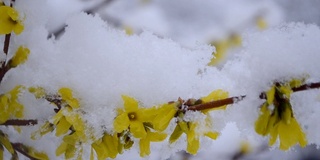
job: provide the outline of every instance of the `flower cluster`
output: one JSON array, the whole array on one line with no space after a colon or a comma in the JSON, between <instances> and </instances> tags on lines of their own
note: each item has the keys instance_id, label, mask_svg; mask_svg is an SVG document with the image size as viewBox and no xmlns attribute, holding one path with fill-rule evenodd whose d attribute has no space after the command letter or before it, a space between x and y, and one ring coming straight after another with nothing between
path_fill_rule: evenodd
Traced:
<instances>
[{"instance_id":1,"label":"flower cluster","mask_svg":"<svg viewBox=\"0 0 320 160\"><path fill-rule=\"evenodd\" d=\"M187 136L187 153L196 154L200 146L200 142L199 140L200 136L206 136L216 140L219 134L213 131L207 131L203 133L197 133L198 122L188 121L184 120L184 115L188 112L194 112L188 109L188 107L199 105L209 102L222 99L228 97L228 93L221 90L216 90L207 96L197 100L193 99L190 99L186 102L179 98L178 101L166 103L161 105L148 108L139 107L139 102L133 98L125 95L121 96L124 102L124 109L118 109L118 114L115 118L113 124L115 133L111 134L105 133L103 137L96 141L92 146L96 152L99 159L109 158L107 157L113 158L122 153L123 149L129 149L134 142L133 139L134 138L139 140L140 154L141 158L150 154L150 143L163 141L167 138L167 134L162 131L166 130L170 122L175 118L176 126L170 137L170 143L174 143L184 132ZM200 110L206 116L206 127L211 128L212 126L210 116L207 114L210 109ZM224 105L214 109L223 109L227 106Z\"/></svg>"},{"instance_id":2,"label":"flower cluster","mask_svg":"<svg viewBox=\"0 0 320 160\"><path fill-rule=\"evenodd\" d=\"M58 147L56 151L56 155L58 156L64 153L65 158L69 159L75 156L77 151L78 158L82 156L82 149L80 144L87 141L87 136L85 133L85 124L78 110L80 106L78 99L74 98L71 88L60 88L58 92L59 93L55 100L60 102L57 104L55 103L59 109L56 114L51 120L46 122L40 129L32 134L32 138L34 139L45 134L53 131L53 130L57 131L55 133L56 136L60 136L64 135L63 140L59 147ZM43 97L43 92L44 92L42 88L30 88L29 90L37 97Z\"/></svg>"},{"instance_id":3,"label":"flower cluster","mask_svg":"<svg viewBox=\"0 0 320 160\"><path fill-rule=\"evenodd\" d=\"M1 109L0 116L0 124L1 124L7 121L8 119L13 118L22 118L23 116L24 110L23 112L24 107L18 100L19 94L21 93L21 89L25 88L24 87L19 85L20 86L17 86L10 91L4 94L1 94L0 97L0 111Z\"/></svg>"},{"instance_id":4,"label":"flower cluster","mask_svg":"<svg viewBox=\"0 0 320 160\"><path fill-rule=\"evenodd\" d=\"M287 83L277 83L271 87L271 88L266 94L266 102L263 103L260 109L261 114L255 123L255 129L258 134L265 136L270 135L269 145L273 145L276 141L279 136L280 142L280 149L285 150L289 149L292 146L298 143L303 147L307 145L307 142L305 134L296 119L295 119L291 104L290 103L290 96L292 92L292 88L298 87L302 84L301 80L295 79Z\"/></svg>"}]
</instances>

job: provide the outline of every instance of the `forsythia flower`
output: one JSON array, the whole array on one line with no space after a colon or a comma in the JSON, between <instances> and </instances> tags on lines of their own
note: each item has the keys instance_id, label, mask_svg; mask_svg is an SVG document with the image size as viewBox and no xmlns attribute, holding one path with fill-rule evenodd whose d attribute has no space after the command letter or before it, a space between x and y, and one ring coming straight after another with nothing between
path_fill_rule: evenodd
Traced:
<instances>
[{"instance_id":1,"label":"forsythia flower","mask_svg":"<svg viewBox=\"0 0 320 160\"><path fill-rule=\"evenodd\" d=\"M260 109L261 113L259 117L255 123L255 129L258 134L265 136L270 134L269 145L273 145L276 141L279 136L280 142L280 149L285 150L289 149L292 146L298 143L303 147L307 145L307 142L305 134L293 115L292 107L289 100L292 92L292 88L295 87L300 86L302 83L295 79L288 83L272 86L272 88L266 93L267 99L265 103L263 103ZM268 108L270 105L274 105L273 111Z\"/></svg>"},{"instance_id":2,"label":"forsythia flower","mask_svg":"<svg viewBox=\"0 0 320 160\"><path fill-rule=\"evenodd\" d=\"M13 8L8 6L0 6L0 35L3 34L8 34L12 32L12 30L15 34L19 34L23 31L24 27L19 19L19 15L17 11Z\"/></svg>"},{"instance_id":3,"label":"forsythia flower","mask_svg":"<svg viewBox=\"0 0 320 160\"><path fill-rule=\"evenodd\" d=\"M187 152L191 154L196 154L200 146L199 135L200 137L199 133L196 133L197 122L191 122L179 121L169 139L169 143L174 143L184 132L187 136ZM202 134L212 139L216 139L217 138L219 134L216 132L209 131Z\"/></svg>"},{"instance_id":4,"label":"forsythia flower","mask_svg":"<svg viewBox=\"0 0 320 160\"><path fill-rule=\"evenodd\" d=\"M104 133L103 137L100 139L99 139L96 141L91 145L92 147L95 151L97 155L98 159L105 159L109 157L111 158L115 158L116 157L118 153L120 153L122 149L120 147L120 140L117 135L117 133L116 133L112 135L108 134L109 133Z\"/></svg>"},{"instance_id":5,"label":"forsythia flower","mask_svg":"<svg viewBox=\"0 0 320 160\"><path fill-rule=\"evenodd\" d=\"M164 140L167 136L165 133L153 132L152 132L148 129L146 129L147 133L147 135L143 138L140 139L139 148L140 146L140 156L142 157L146 156L150 154L150 142L159 142Z\"/></svg>"},{"instance_id":6,"label":"forsythia flower","mask_svg":"<svg viewBox=\"0 0 320 160\"><path fill-rule=\"evenodd\" d=\"M136 100L128 96L123 95L122 98L124 102L124 110L119 110L119 114L115 119L113 124L114 128L117 133L120 133L129 128L130 132L132 133L134 137L138 138L142 138L146 136L147 135L144 124L142 123L152 121L153 117L152 117L146 113L150 113L149 109L139 108L138 103ZM153 108L152 108L150 109L155 109Z\"/></svg>"},{"instance_id":7,"label":"forsythia flower","mask_svg":"<svg viewBox=\"0 0 320 160\"><path fill-rule=\"evenodd\" d=\"M13 57L12 58L9 62L10 67L12 67L12 68L16 67L21 64L25 63L25 62L28 58L29 53L30 55L30 51L29 49L22 46L20 46Z\"/></svg>"},{"instance_id":8,"label":"forsythia flower","mask_svg":"<svg viewBox=\"0 0 320 160\"><path fill-rule=\"evenodd\" d=\"M23 117L23 112L24 106L18 102L18 96L21 91L21 89L24 87L19 85L7 93L2 95L0 95L0 124L6 122L10 117L21 118Z\"/></svg>"},{"instance_id":9,"label":"forsythia flower","mask_svg":"<svg viewBox=\"0 0 320 160\"><path fill-rule=\"evenodd\" d=\"M230 35L227 39L219 41L213 42L210 44L216 48L216 52L214 54L214 58L212 58L210 63L208 65L212 66L215 65L219 64L220 62L224 60L227 54L228 49L229 49L236 46L240 46L242 41L240 36L236 34Z\"/></svg>"}]
</instances>

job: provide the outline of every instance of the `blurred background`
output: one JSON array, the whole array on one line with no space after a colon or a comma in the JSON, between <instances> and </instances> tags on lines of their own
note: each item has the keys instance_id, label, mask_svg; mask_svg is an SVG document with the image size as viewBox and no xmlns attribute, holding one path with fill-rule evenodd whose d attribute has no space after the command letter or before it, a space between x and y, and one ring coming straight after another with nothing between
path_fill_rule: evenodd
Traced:
<instances>
[{"instance_id":1,"label":"blurred background","mask_svg":"<svg viewBox=\"0 0 320 160\"><path fill-rule=\"evenodd\" d=\"M112 27L122 30L129 35L138 35L144 31L148 31L161 38L165 38L173 40L183 47L191 49L196 47L200 44L207 44L215 47L215 52L212 53L214 57L208 65L212 66L223 67L224 62L235 52L242 47L242 35L248 32L255 31L262 31L284 23L294 23L299 22L303 23L320 25L320 0L314 0L221 0L190 0L188 1L182 0L92 0L56 0L52 1L48 1L49 5L48 12L49 20L47 23L47 28L49 32L48 38L59 39L63 34L67 26L65 24L68 18L77 13L84 12L94 15L98 15ZM231 124L225 128L225 132L237 135L234 140L224 141L223 147L210 148L203 152L199 152L197 156L192 156L182 151L173 156L171 160L217 159L226 160L262 160L279 159L302 160L320 160L320 153L317 146L313 145L303 148L296 147L286 152L280 151L276 149L270 149L266 142L262 144L243 139L237 133L237 127ZM150 159L157 159L157 157L150 157Z\"/></svg>"}]
</instances>

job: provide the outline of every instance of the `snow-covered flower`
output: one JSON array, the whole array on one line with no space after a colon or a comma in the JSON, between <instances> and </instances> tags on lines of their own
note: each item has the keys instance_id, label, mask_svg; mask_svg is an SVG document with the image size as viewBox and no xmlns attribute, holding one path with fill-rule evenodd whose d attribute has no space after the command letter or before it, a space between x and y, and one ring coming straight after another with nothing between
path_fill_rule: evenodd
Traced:
<instances>
[{"instance_id":1,"label":"snow-covered flower","mask_svg":"<svg viewBox=\"0 0 320 160\"><path fill-rule=\"evenodd\" d=\"M21 64L25 63L25 62L28 58L29 53L30 55L30 50L28 48L21 46L20 46L13 57L12 58L9 62L10 67L14 68L15 67L16 67Z\"/></svg>"},{"instance_id":2,"label":"snow-covered flower","mask_svg":"<svg viewBox=\"0 0 320 160\"><path fill-rule=\"evenodd\" d=\"M140 108L139 109L138 103L135 99L125 95L121 95L124 102L124 110L119 110L119 114L118 115L115 119L113 124L114 128L114 130L118 133L120 133L125 130L129 128L130 132L132 133L134 137L138 138L142 138L146 136L147 134L143 123L151 121L152 117L148 116L148 109Z\"/></svg>"},{"instance_id":3,"label":"snow-covered flower","mask_svg":"<svg viewBox=\"0 0 320 160\"><path fill-rule=\"evenodd\" d=\"M299 86L302 84L300 80L295 79L288 83L282 84L279 83L271 87L271 88L266 94L267 101L263 103L260 109L261 113L255 124L255 129L258 134L265 136L270 134L269 145L273 145L276 141L279 136L280 142L280 149L285 150L289 149L292 146L298 143L303 147L307 145L307 141L306 136L296 119L295 119L290 101L290 96L292 92L292 88ZM275 106L274 107L273 111L268 108L271 105Z\"/></svg>"}]
</instances>

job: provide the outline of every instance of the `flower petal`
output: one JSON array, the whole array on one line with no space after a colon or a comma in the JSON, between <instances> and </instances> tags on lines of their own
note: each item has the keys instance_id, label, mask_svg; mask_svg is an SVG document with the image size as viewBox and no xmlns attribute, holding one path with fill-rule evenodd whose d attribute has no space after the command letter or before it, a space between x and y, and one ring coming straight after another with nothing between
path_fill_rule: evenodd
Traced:
<instances>
[{"instance_id":1,"label":"flower petal","mask_svg":"<svg viewBox=\"0 0 320 160\"><path fill-rule=\"evenodd\" d=\"M126 111L126 112L130 113L128 112L136 112L138 109L138 101L135 100L135 99L125 95L122 95L122 98L124 102L124 107Z\"/></svg>"},{"instance_id":2,"label":"flower petal","mask_svg":"<svg viewBox=\"0 0 320 160\"><path fill-rule=\"evenodd\" d=\"M140 156L142 157L146 156L150 154L150 141L148 139L144 138L142 138L139 143L140 151Z\"/></svg>"},{"instance_id":3,"label":"flower petal","mask_svg":"<svg viewBox=\"0 0 320 160\"><path fill-rule=\"evenodd\" d=\"M143 123L142 123L138 121L131 121L130 124L130 130L134 137L139 138L144 138L147 134L145 129Z\"/></svg>"},{"instance_id":4,"label":"flower petal","mask_svg":"<svg viewBox=\"0 0 320 160\"><path fill-rule=\"evenodd\" d=\"M113 124L114 128L114 130L118 133L120 133L125 130L129 127L130 121L126 112L123 113L116 117Z\"/></svg>"}]
</instances>

